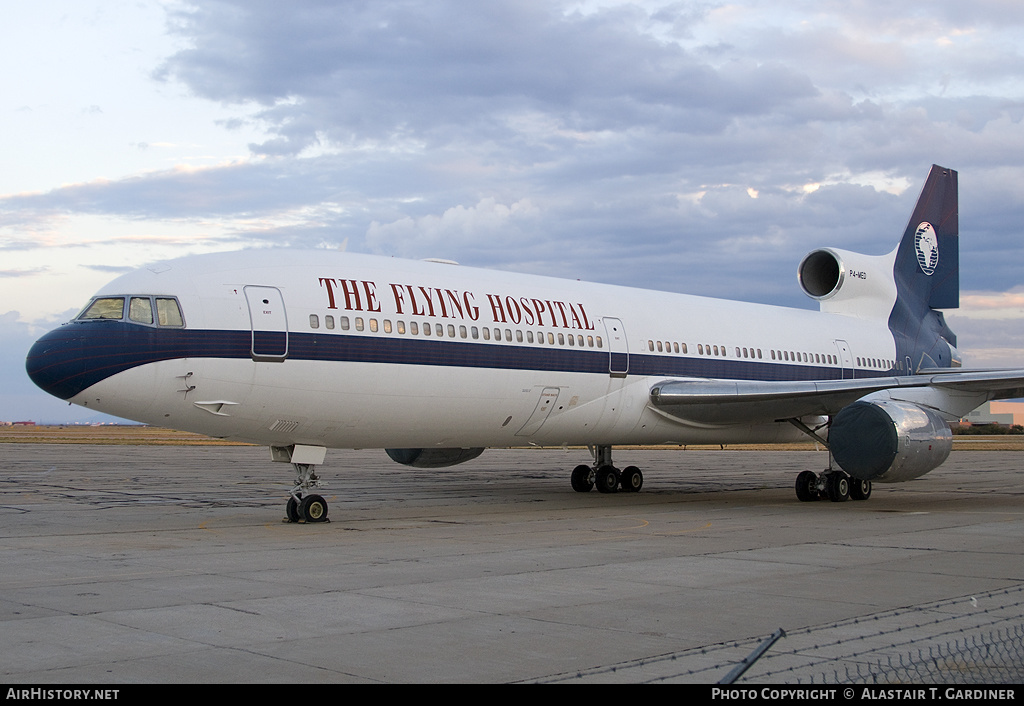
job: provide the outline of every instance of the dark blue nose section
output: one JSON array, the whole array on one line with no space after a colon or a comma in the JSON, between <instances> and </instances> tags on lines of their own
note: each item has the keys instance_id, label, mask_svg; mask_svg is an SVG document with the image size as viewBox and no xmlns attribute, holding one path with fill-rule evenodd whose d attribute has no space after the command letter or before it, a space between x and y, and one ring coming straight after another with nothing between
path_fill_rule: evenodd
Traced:
<instances>
[{"instance_id":1,"label":"dark blue nose section","mask_svg":"<svg viewBox=\"0 0 1024 706\"><path fill-rule=\"evenodd\" d=\"M79 325L67 324L46 334L31 347L26 360L26 371L34 383L46 392L62 399L69 399L89 385L85 380L89 355L85 333Z\"/></svg>"}]
</instances>

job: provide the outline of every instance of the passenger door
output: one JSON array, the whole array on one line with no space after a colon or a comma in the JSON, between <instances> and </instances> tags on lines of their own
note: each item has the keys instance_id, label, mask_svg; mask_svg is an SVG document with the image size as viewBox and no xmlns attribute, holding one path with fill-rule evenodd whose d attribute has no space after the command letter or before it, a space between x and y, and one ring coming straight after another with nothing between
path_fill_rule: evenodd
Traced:
<instances>
[{"instance_id":1,"label":"passenger door","mask_svg":"<svg viewBox=\"0 0 1024 706\"><path fill-rule=\"evenodd\" d=\"M281 292L275 287L249 285L244 287L251 322L252 334L251 357L256 361L281 362L287 358L289 339L287 316Z\"/></svg>"}]
</instances>

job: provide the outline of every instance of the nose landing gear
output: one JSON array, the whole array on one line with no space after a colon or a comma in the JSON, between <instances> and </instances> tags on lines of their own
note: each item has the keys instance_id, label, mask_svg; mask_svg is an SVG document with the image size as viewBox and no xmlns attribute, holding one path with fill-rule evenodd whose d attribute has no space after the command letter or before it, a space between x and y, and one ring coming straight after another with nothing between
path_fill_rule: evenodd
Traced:
<instances>
[{"instance_id":1,"label":"nose landing gear","mask_svg":"<svg viewBox=\"0 0 1024 706\"><path fill-rule=\"evenodd\" d=\"M321 522L329 522L328 515L328 505L326 501L321 495L307 492L311 489L322 487L322 483L316 473L312 464L301 464L295 463L294 466L297 474L296 485L290 492L290 497L286 506L286 518L288 522L316 523Z\"/></svg>"}]
</instances>

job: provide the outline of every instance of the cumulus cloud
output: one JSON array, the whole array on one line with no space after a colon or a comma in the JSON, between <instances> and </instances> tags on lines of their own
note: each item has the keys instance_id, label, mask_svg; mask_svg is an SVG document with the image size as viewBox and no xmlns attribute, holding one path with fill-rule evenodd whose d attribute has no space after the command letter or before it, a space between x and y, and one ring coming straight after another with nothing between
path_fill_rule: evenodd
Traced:
<instances>
[{"instance_id":1,"label":"cumulus cloud","mask_svg":"<svg viewBox=\"0 0 1024 706\"><path fill-rule=\"evenodd\" d=\"M392 253L415 257L423 257L432 251L441 255L446 250L486 250L492 248L507 250L509 246L520 247L533 236L524 233L524 225L537 223L538 209L525 199L508 205L497 203L494 198L489 197L468 208L461 205L450 208L440 215L429 215L413 218L407 216L387 224L371 222L365 241L372 250L379 253Z\"/></svg>"}]
</instances>

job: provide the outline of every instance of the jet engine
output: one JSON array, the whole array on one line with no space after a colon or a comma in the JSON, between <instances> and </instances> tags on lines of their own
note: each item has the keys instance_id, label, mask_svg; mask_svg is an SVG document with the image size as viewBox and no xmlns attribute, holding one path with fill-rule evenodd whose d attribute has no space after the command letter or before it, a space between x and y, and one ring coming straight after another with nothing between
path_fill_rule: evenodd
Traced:
<instances>
[{"instance_id":1,"label":"jet engine","mask_svg":"<svg viewBox=\"0 0 1024 706\"><path fill-rule=\"evenodd\" d=\"M948 423L937 413L908 402L885 400L862 400L843 408L834 418L828 434L830 449L835 460L842 469L856 479L883 482L901 482L919 477L942 464L950 454L952 447L952 434Z\"/></svg>"},{"instance_id":2,"label":"jet engine","mask_svg":"<svg viewBox=\"0 0 1024 706\"><path fill-rule=\"evenodd\" d=\"M429 449L417 448L409 449L385 449L388 456L397 463L418 468L439 468L452 466L475 459L483 453L484 448L433 448Z\"/></svg>"},{"instance_id":3,"label":"jet engine","mask_svg":"<svg viewBox=\"0 0 1024 706\"><path fill-rule=\"evenodd\" d=\"M872 256L831 248L823 248L811 252L803 258L798 268L798 279L801 287L808 296L818 301L822 312L887 317L896 299L896 288L893 276L894 253L886 256Z\"/></svg>"}]
</instances>

